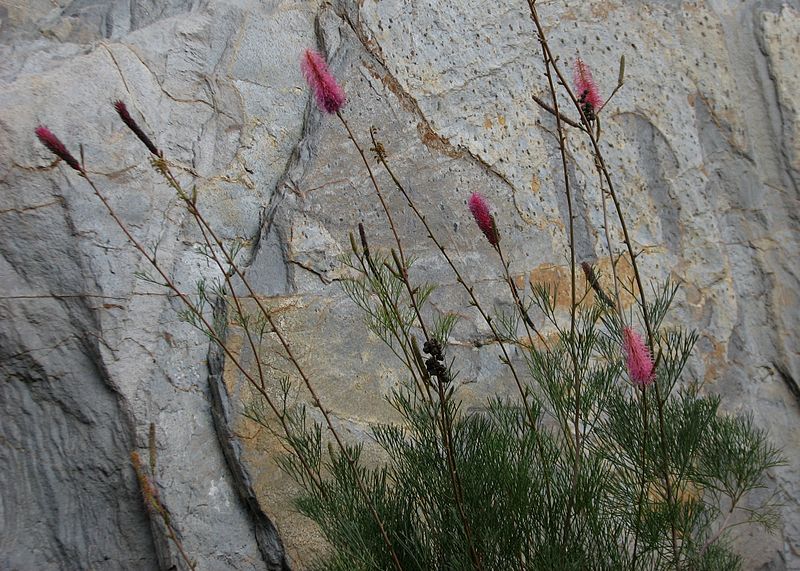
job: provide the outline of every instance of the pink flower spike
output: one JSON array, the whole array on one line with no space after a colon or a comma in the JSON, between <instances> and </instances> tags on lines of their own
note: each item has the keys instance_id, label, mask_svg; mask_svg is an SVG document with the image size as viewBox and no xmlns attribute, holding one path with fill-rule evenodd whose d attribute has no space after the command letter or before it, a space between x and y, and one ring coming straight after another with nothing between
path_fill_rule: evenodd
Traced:
<instances>
[{"instance_id":1,"label":"pink flower spike","mask_svg":"<svg viewBox=\"0 0 800 571\"><path fill-rule=\"evenodd\" d=\"M590 121L596 112L602 107L603 101L600 96L599 91L590 70L581 58L577 58L574 65L574 74L573 79L576 92L576 95L584 108L584 113Z\"/></svg>"},{"instance_id":2,"label":"pink flower spike","mask_svg":"<svg viewBox=\"0 0 800 571\"><path fill-rule=\"evenodd\" d=\"M654 370L654 365L650 351L639 334L630 327L623 328L623 352L625 356L627 370L631 380L636 385L643 388L652 383L655 377Z\"/></svg>"},{"instance_id":3,"label":"pink flower spike","mask_svg":"<svg viewBox=\"0 0 800 571\"><path fill-rule=\"evenodd\" d=\"M43 145L55 155L66 162L70 167L81 174L85 174L83 168L60 140L44 125L39 125L35 130L35 134Z\"/></svg>"},{"instance_id":4,"label":"pink flower spike","mask_svg":"<svg viewBox=\"0 0 800 571\"><path fill-rule=\"evenodd\" d=\"M489 205L485 198L476 191L470 197L468 203L469 208L478 226L488 240L491 245L496 246L498 245L500 238L495 222L494 217L491 215Z\"/></svg>"},{"instance_id":5,"label":"pink flower spike","mask_svg":"<svg viewBox=\"0 0 800 571\"><path fill-rule=\"evenodd\" d=\"M328 69L325 61L322 55L315 51L307 49L304 53L301 63L301 70L306 80L314 93L319 108L324 112L332 114L337 112L344 106L346 99L344 92Z\"/></svg>"},{"instance_id":6,"label":"pink flower spike","mask_svg":"<svg viewBox=\"0 0 800 571\"><path fill-rule=\"evenodd\" d=\"M141 129L129 113L124 102L118 100L113 103L115 109L122 120L126 125L148 149L152 154L158 157L162 157L161 153L155 146L150 139Z\"/></svg>"}]
</instances>

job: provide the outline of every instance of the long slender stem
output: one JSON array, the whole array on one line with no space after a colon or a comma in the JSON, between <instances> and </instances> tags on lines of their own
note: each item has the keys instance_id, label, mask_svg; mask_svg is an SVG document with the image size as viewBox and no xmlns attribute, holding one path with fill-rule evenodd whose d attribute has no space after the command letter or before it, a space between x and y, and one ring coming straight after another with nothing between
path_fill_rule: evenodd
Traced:
<instances>
[{"instance_id":1,"label":"long slender stem","mask_svg":"<svg viewBox=\"0 0 800 571\"><path fill-rule=\"evenodd\" d=\"M474 292L474 288L468 285L449 254L432 230L425 215L420 212L407 190L392 170L383 154L379 152L378 159L393 181L396 187L402 194L411 210L423 225L429 238L441 253L456 277L456 281L463 287L469 296L472 304L490 329L502 352L504 362L509 368L522 399L531 430L535 428L536 422L533 412L528 401L528 394L521 381L513 365L509 354L503 343L502 338L492 319L482 307ZM372 132L372 139L374 144L377 148L379 143Z\"/></svg>"},{"instance_id":2,"label":"long slender stem","mask_svg":"<svg viewBox=\"0 0 800 571\"><path fill-rule=\"evenodd\" d=\"M442 415L442 426L445 439L445 447L449 468L449 473L454 492L459 515L463 525L473 566L479 571L483 569L480 557L474 544L472 533L465 510L463 492L463 488L457 468L454 453L455 449L452 426L453 422L449 409L449 401L446 397L442 380L438 379L437 385Z\"/></svg>"},{"instance_id":3,"label":"long slender stem","mask_svg":"<svg viewBox=\"0 0 800 571\"><path fill-rule=\"evenodd\" d=\"M640 395L643 423L643 434L641 448L641 478L639 496L637 502L637 511L632 558L632 571L636 571L636 564L638 553L638 547L641 530L641 518L644 505L644 501L647 477L646 464L646 451L649 437L647 396L645 391L641 390Z\"/></svg>"},{"instance_id":4,"label":"long slender stem","mask_svg":"<svg viewBox=\"0 0 800 571\"><path fill-rule=\"evenodd\" d=\"M359 473L354 459L341 438L333 423L329 412L323 405L311 381L300 364L287 340L269 311L264 306L241 271L225 248L221 240L195 206L198 219L218 245L226 258L251 295L279 341L288 358L300 376L314 403L315 407L319 409L341 453L350 467L359 490L366 503L378 527L396 570L402 571L402 567L383 523Z\"/></svg>"},{"instance_id":5,"label":"long slender stem","mask_svg":"<svg viewBox=\"0 0 800 571\"><path fill-rule=\"evenodd\" d=\"M532 343L531 329L537 336L547 350L548 345L546 340L533 322L520 296L516 286L510 274L510 265L506 260L499 242L494 246L499 255L504 272L504 277L506 282L509 287L512 297L522 319L528 338Z\"/></svg>"},{"instance_id":6,"label":"long slender stem","mask_svg":"<svg viewBox=\"0 0 800 571\"><path fill-rule=\"evenodd\" d=\"M418 390L427 397L427 403L431 409L434 401L428 384L424 378L426 372L413 356L413 350L410 350L406 331L403 331L405 338L398 333L394 327L391 332L403 351L404 356L403 361L406 367L411 373ZM387 286L384 281L370 254L364 233L361 238L365 243L361 255L356 254L362 271L366 275L372 274L377 282L381 291L380 293L386 301L381 303L387 304L398 322L402 321L400 309L390 295Z\"/></svg>"},{"instance_id":7,"label":"long slender stem","mask_svg":"<svg viewBox=\"0 0 800 571\"><path fill-rule=\"evenodd\" d=\"M265 390L265 378L260 358L249 325L244 309L231 281L231 275L230 271L225 269L221 261L214 251L214 246L204 227L195 214L197 210L195 204L187 200L186 203L190 212L194 216L211 256L225 280L227 289L233 299L236 313L241 317L242 327L255 360L261 388Z\"/></svg>"},{"instance_id":8,"label":"long slender stem","mask_svg":"<svg viewBox=\"0 0 800 571\"><path fill-rule=\"evenodd\" d=\"M539 29L539 41L541 42L545 68L557 130L569 219L568 223L570 258L570 284L571 288L570 311L570 338L569 345L573 371L575 406L573 420L573 427L575 443L575 453L572 477L572 487L565 516L564 537L565 545L571 532L571 523L577 490L580 479L581 460L582 454L580 421L581 413L581 389L582 381L575 346L577 342L576 335L576 265L574 227L574 218L571 189L567 162L566 143L561 114L559 107L557 94L551 69L556 65L552 59L552 55L547 48L543 30ZM535 5L535 0L528 0L531 16L538 29L538 16Z\"/></svg>"},{"instance_id":9,"label":"long slender stem","mask_svg":"<svg viewBox=\"0 0 800 571\"><path fill-rule=\"evenodd\" d=\"M643 510L647 478L645 469L646 451L649 435L649 430L647 398L644 390L639 392L642 415L643 430L641 448L641 475L639 495L637 499L636 520L632 553L632 571L636 571L636 566L641 528L641 518ZM624 317L619 287L619 279L617 275L616 262L610 236L608 217L607 200L603 182L603 176L600 165L596 162L596 167L600 178L599 183L602 204L604 236L609 255L615 299L615 308L619 321L620 328L625 326Z\"/></svg>"},{"instance_id":10,"label":"long slender stem","mask_svg":"<svg viewBox=\"0 0 800 571\"><path fill-rule=\"evenodd\" d=\"M190 570L193 571L196 569L196 564L189 557L177 535L173 527L164 514L161 514L168 531L169 536L179 551L181 557L187 565Z\"/></svg>"},{"instance_id":11,"label":"long slender stem","mask_svg":"<svg viewBox=\"0 0 800 571\"><path fill-rule=\"evenodd\" d=\"M344 444L333 424L328 411L323 406L310 380L296 358L290 346L268 310L264 306L222 242L205 219L192 199L183 189L169 169L163 156L157 154L156 165L191 210L201 227L205 229L223 254L224 258L244 284L292 363L300 375L316 406L320 410L333 437L340 451L353 472L354 479L378 526L396 571L403 571L383 523L367 491L350 452ZM173 283L159 266L156 260L133 236L91 179L84 172L83 174L95 193L104 205L109 213L128 239L156 270L170 289L176 293L187 308L200 319L212 338L245 376L249 383L257 389L278 417L287 435L291 434L285 420L265 391L245 369L228 348L205 317ZM313 481L319 485L311 470L298 454Z\"/></svg>"},{"instance_id":12,"label":"long slender stem","mask_svg":"<svg viewBox=\"0 0 800 571\"><path fill-rule=\"evenodd\" d=\"M614 290L616 305L616 309L620 322L620 327L624 326L621 298L619 288L619 280L617 275L615 255L611 243L608 219L607 206L607 201L605 191L603 187L603 180L599 165L596 164L600 178L600 187L603 217L603 222L604 234L609 255Z\"/></svg>"},{"instance_id":13,"label":"long slender stem","mask_svg":"<svg viewBox=\"0 0 800 571\"><path fill-rule=\"evenodd\" d=\"M431 339L422 316L420 308L416 300L416 296L407 276L407 268L408 266L400 238L392 216L379 185L370 166L364 151L352 132L349 125L340 112L337 112L337 116L346 130L351 141L357 150L368 173L370 180L384 211L396 244L401 263L403 267L399 269L411 303L416 315L426 341Z\"/></svg>"},{"instance_id":14,"label":"long slender stem","mask_svg":"<svg viewBox=\"0 0 800 571\"><path fill-rule=\"evenodd\" d=\"M402 281L406 289L410 302L426 341L430 341L431 337L423 319L418 301L409 279L407 270L408 266L400 238L390 210L367 159L366 154L354 135L343 115L337 110L336 114L347 132L349 138L357 150L368 173L371 182L385 214L396 244L400 265L398 269ZM478 571L482 570L481 561L474 543L470 526L463 504L463 496L453 448L452 435L452 420L445 414L446 405L442 391L440 390L440 402L442 409L442 425L444 441L448 460L448 469L454 491L454 495L473 564Z\"/></svg>"},{"instance_id":15,"label":"long slender stem","mask_svg":"<svg viewBox=\"0 0 800 571\"><path fill-rule=\"evenodd\" d=\"M265 400L270 408L279 420L286 434L291 434L285 418L261 384L245 369L236 356L230 350L223 339L199 308L180 290L160 266L158 262L132 234L94 182L86 174L84 177L111 217L129 241L159 274L167 288L172 291L203 326L203 330L208 334L212 341L217 344L250 384ZM321 490L320 483L310 467L300 455L301 462L313 483Z\"/></svg>"},{"instance_id":16,"label":"long slender stem","mask_svg":"<svg viewBox=\"0 0 800 571\"><path fill-rule=\"evenodd\" d=\"M132 452L130 457L139 485L141 491L149 514L157 513L161 519L167 531L168 535L178 550L180 556L186 564L188 569L192 571L196 570L196 563L191 560L175 530L171 522L170 514L160 498L155 485L155 475L151 465L151 470L149 474L146 471L137 452ZM84 171L83 176L87 176Z\"/></svg>"},{"instance_id":17,"label":"long slender stem","mask_svg":"<svg viewBox=\"0 0 800 571\"><path fill-rule=\"evenodd\" d=\"M646 449L649 437L649 428L647 399L645 391L640 391L640 404L642 412L643 431L641 449L641 478L639 495L637 501L637 511L632 554L632 571L635 571L638 554L639 538L641 530L641 518L644 504L646 481L645 463L646 459ZM595 163L597 168L600 179L599 183L602 205L604 234L609 255L615 296L616 310L621 328L625 326L619 287L619 281L616 269L616 262L611 242L608 220L606 195L603 186L603 177L599 163Z\"/></svg>"},{"instance_id":18,"label":"long slender stem","mask_svg":"<svg viewBox=\"0 0 800 571\"><path fill-rule=\"evenodd\" d=\"M571 89L563 74L553 58L542 25L535 8L535 0L528 0L532 17L536 26L542 48L551 62L561 84L580 115L593 148L595 156L608 186L610 195L614 204L623 234L625 244L630 256L635 279L639 293L640 306L648 338L648 343L652 350L655 346L655 338L651 323L642 280L632 243L621 207L620 202L600 147L597 135L592 130L580 103ZM679 551L675 521L675 501L669 472L666 446L664 412L665 399L661 397L659 384L656 380L654 384L655 389L662 457L662 468L668 504L672 511L670 525L674 564L677 568L679 564L678 557Z\"/></svg>"}]
</instances>

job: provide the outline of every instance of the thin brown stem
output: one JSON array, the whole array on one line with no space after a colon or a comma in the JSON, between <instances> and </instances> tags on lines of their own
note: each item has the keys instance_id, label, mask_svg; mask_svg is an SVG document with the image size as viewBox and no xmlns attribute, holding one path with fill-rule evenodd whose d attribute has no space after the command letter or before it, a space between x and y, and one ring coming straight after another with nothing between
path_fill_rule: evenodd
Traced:
<instances>
[{"instance_id":1,"label":"thin brown stem","mask_svg":"<svg viewBox=\"0 0 800 571\"><path fill-rule=\"evenodd\" d=\"M528 400L528 395L512 363L507 350L504 345L503 340L493 321L480 304L474 292L474 288L468 285L449 254L430 228L425 215L421 213L408 192L392 170L383 154L379 154L378 159L393 181L396 187L404 197L409 207L423 225L429 238L441 253L456 277L456 281L463 287L469 296L472 304L480 314L484 321L490 329L502 352L504 362L509 368L522 399L531 429L535 429L536 424L534 416ZM379 144L372 132L372 139L375 146Z\"/></svg>"},{"instance_id":2,"label":"thin brown stem","mask_svg":"<svg viewBox=\"0 0 800 571\"><path fill-rule=\"evenodd\" d=\"M236 312L241 318L241 324L256 363L257 370L260 387L265 390L265 378L259 354L249 326L246 312L242 306L231 279L231 275L230 271L225 269L221 261L214 251L215 246L212 242L204 226L200 222L196 205L193 201L186 199L185 203L189 211L195 219L211 256L225 280L226 284L226 288L234 302Z\"/></svg>"},{"instance_id":3,"label":"thin brown stem","mask_svg":"<svg viewBox=\"0 0 800 571\"><path fill-rule=\"evenodd\" d=\"M546 340L533 322L520 296L517 288L510 273L510 265L505 258L499 242L494 246L499 255L504 272L504 277L506 282L509 287L512 297L522 319L528 339L532 342L531 330L538 336L545 349L549 348Z\"/></svg>"},{"instance_id":4,"label":"thin brown stem","mask_svg":"<svg viewBox=\"0 0 800 571\"><path fill-rule=\"evenodd\" d=\"M356 484L370 511L378 527L396 570L402 571L402 567L387 533L383 522L379 515L359 473L354 459L342 440L331 419L329 411L324 407L310 379L296 357L290 345L269 311L264 306L241 271L225 248L221 240L215 233L198 209L195 207L198 220L217 244L230 265L245 286L257 305L263 316L267 321L271 330L277 337L281 346L301 378L312 399L315 406L322 414L328 429L335 440L336 444L352 471Z\"/></svg>"},{"instance_id":5,"label":"thin brown stem","mask_svg":"<svg viewBox=\"0 0 800 571\"><path fill-rule=\"evenodd\" d=\"M402 349L404 356L403 361L406 367L411 373L415 383L420 393L426 396L428 405L432 405L433 401L433 396L428 385L423 377L426 373L424 366L420 366L416 359L409 353L408 340L402 338L396 330L392 327L392 334ZM397 321L401 321L401 313L399 308L389 294L388 289L371 256L369 249L366 245L366 236L362 232L362 239L365 244L361 255L355 253L364 274L372 273L378 283L384 297Z\"/></svg>"},{"instance_id":6,"label":"thin brown stem","mask_svg":"<svg viewBox=\"0 0 800 571\"><path fill-rule=\"evenodd\" d=\"M430 374L426 368L415 337L411 337L412 347L416 358L423 370L424 381L429 384L436 383L439 402L439 408L441 412L437 419L441 432L444 446L445 458L454 498L465 535L473 567L479 571L483 569L479 553L474 544L472 533L464 507L463 490L461 480L459 476L455 459L455 449L452 428L453 423L449 408L449 400L445 391L445 382L441 377Z\"/></svg>"},{"instance_id":7,"label":"thin brown stem","mask_svg":"<svg viewBox=\"0 0 800 571\"><path fill-rule=\"evenodd\" d=\"M641 450L641 479L639 495L637 501L637 511L632 558L632 571L635 571L638 554L638 548L641 529L641 519L644 503L646 480L645 464L646 458L646 450L649 434L648 410L646 393L642 390L639 394L642 411L643 427ZM625 326L615 259L611 243L607 211L607 201L603 184L603 177L599 163L595 163L598 171L602 205L604 234L609 254L616 304L615 308L619 319L620 328Z\"/></svg>"},{"instance_id":8,"label":"thin brown stem","mask_svg":"<svg viewBox=\"0 0 800 571\"><path fill-rule=\"evenodd\" d=\"M570 284L571 288L570 311L570 340L569 345L573 371L575 406L573 421L573 427L575 443L575 454L572 478L572 490L569 498L565 516L564 541L567 542L571 531L571 521L580 478L581 460L582 453L580 420L581 414L581 386L582 382L576 352L576 281L576 264L574 230L574 218L572 198L567 160L566 143L553 75L551 70L555 68L555 63L547 46L543 31L540 27L534 0L528 0L531 16L538 29L550 94L556 123L567 204L569 221L568 225L570 257Z\"/></svg>"},{"instance_id":9,"label":"thin brown stem","mask_svg":"<svg viewBox=\"0 0 800 571\"><path fill-rule=\"evenodd\" d=\"M624 326L621 298L619 290L619 284L616 267L616 261L611 243L607 210L607 201L603 184L602 175L598 166L598 171L600 178L600 188L602 205L604 234L609 255L616 305L616 309L620 322L620 327Z\"/></svg>"},{"instance_id":10,"label":"thin brown stem","mask_svg":"<svg viewBox=\"0 0 800 571\"><path fill-rule=\"evenodd\" d=\"M555 109L544 101L534 94L530 95L534 101L542 108L546 111L555 116L557 113ZM585 130L585 127L579 123L574 121L562 114L557 114L562 122L573 127L581 130Z\"/></svg>"},{"instance_id":11,"label":"thin brown stem","mask_svg":"<svg viewBox=\"0 0 800 571\"><path fill-rule=\"evenodd\" d=\"M465 510L463 494L463 488L456 463L452 424L452 420L449 409L448 400L446 397L442 380L438 380L437 384L442 416L443 433L445 438L445 449L448 457L449 473L454 491L457 507L459 511L459 516L462 522L473 565L478 571L483 569L480 557L477 551Z\"/></svg>"},{"instance_id":12,"label":"thin brown stem","mask_svg":"<svg viewBox=\"0 0 800 571\"><path fill-rule=\"evenodd\" d=\"M549 350L548 343L533 322L519 295L516 286L510 274L510 265L505 259L499 241L495 246L504 269L505 279L511 291L514 301L517 306L525 325L527 336L531 343L533 342L530 332L530 328L535 332L543 345L545 351ZM551 479L548 475L544 480L546 496L549 502L552 498ZM542 459L546 458L540 435L536 434L536 442ZM531 428L533 431L533 424L531 420Z\"/></svg>"},{"instance_id":13,"label":"thin brown stem","mask_svg":"<svg viewBox=\"0 0 800 571\"><path fill-rule=\"evenodd\" d=\"M161 500L155 484L155 474L151 471L149 475L145 469L138 452L133 451L130 456L133 467L149 514L158 514L167 531L168 536L176 547L181 558L187 566L190 571L196 570L196 563L191 560L175 530L172 524L169 512Z\"/></svg>"},{"instance_id":14,"label":"thin brown stem","mask_svg":"<svg viewBox=\"0 0 800 571\"><path fill-rule=\"evenodd\" d=\"M288 343L269 312L258 298L217 235L194 204L194 214L200 225L206 229L211 238L221 250L227 262L242 281L280 342L289 359L298 371L316 406L321 412L342 454L353 472L356 483L370 510L390 554L396 571L403 571L381 519L378 514L361 478L358 473L354 460L336 431L328 412L323 406L309 379L295 357ZM85 175L84 176L115 222L134 246L158 272L167 287L176 293L184 304L201 322L211 337L222 349L248 381L264 398L281 423L287 435L292 434L284 417L278 410L266 392L244 368L216 332L207 319L175 285L160 267L156 259L148 253L141 243L136 240L91 179ZM191 200L168 169L163 166L162 171L184 200ZM316 478L314 473L303 459L302 454L297 454L313 482L321 488L321 484Z\"/></svg>"},{"instance_id":15,"label":"thin brown stem","mask_svg":"<svg viewBox=\"0 0 800 571\"><path fill-rule=\"evenodd\" d=\"M646 467L646 450L649 436L647 396L644 390L640 390L640 398L642 411L643 425L643 431L641 449L641 479L639 495L637 502L637 512L632 559L632 571L636 571L636 564L638 553L638 547L641 529L641 518L643 509L647 478Z\"/></svg>"},{"instance_id":16,"label":"thin brown stem","mask_svg":"<svg viewBox=\"0 0 800 571\"><path fill-rule=\"evenodd\" d=\"M381 191L365 153L352 132L349 125L340 112L337 112L337 116L347 132L349 138L357 150L368 173L370 180L382 206L395 241L402 268L397 268L400 270L412 307L414 310L426 341L430 340L430 336L421 314L421 310L416 300L416 296L408 278L407 270L408 266L400 238L390 210Z\"/></svg>"},{"instance_id":17,"label":"thin brown stem","mask_svg":"<svg viewBox=\"0 0 800 571\"><path fill-rule=\"evenodd\" d=\"M399 235L390 210L367 159L365 152L357 140L344 117L337 111L337 116L347 132L349 138L357 150L368 173L371 182L381 205L387 218L388 223L396 244L399 258L398 271L409 297L410 302L426 341L430 341L431 337L423 319L416 295L408 277L408 265ZM464 530L473 564L478 571L482 569L480 560L473 540L469 522L466 516L455 459L454 451L452 447L452 430L451 421L443 416L442 423L444 442L448 457L448 469L450 473L456 503ZM440 390L440 402L444 416L446 404L442 399L443 395Z\"/></svg>"},{"instance_id":18,"label":"thin brown stem","mask_svg":"<svg viewBox=\"0 0 800 571\"><path fill-rule=\"evenodd\" d=\"M191 571L196 570L196 563L190 559L182 543L179 539L173 527L162 513L162 518L168 531L169 536L178 550L181 557Z\"/></svg>"},{"instance_id":19,"label":"thin brown stem","mask_svg":"<svg viewBox=\"0 0 800 571\"><path fill-rule=\"evenodd\" d=\"M590 139L596 160L600 167L609 189L609 193L614 204L623 234L625 244L631 260L634 276L639 292L639 302L648 338L648 344L652 350L655 346L655 340L645 296L645 292L635 253L618 197L606 163L599 145L598 136L591 130L591 123L586 116L581 105L560 69L553 59L541 22L535 9L535 0L528 0L529 5L543 51L551 62L561 84L573 104L580 114L582 121L586 127L585 131ZM659 384L657 380L654 384L656 395L659 429L661 440L662 468L668 504L672 510L672 515L670 519L671 537L675 567L679 566L678 556L679 551L675 521L675 508L676 504L669 473L665 434L664 407L665 400L661 397Z\"/></svg>"}]
</instances>

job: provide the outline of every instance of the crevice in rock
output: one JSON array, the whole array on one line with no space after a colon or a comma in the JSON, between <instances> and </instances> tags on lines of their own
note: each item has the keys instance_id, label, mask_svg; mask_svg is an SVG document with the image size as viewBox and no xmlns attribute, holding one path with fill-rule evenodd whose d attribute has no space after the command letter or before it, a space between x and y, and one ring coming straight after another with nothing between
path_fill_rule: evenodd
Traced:
<instances>
[{"instance_id":1,"label":"crevice in rock","mask_svg":"<svg viewBox=\"0 0 800 571\"><path fill-rule=\"evenodd\" d=\"M243 506L253 523L256 540L268 571L291 571L286 557L283 545L275 526L262 509L255 492L252 479L242 458L243 450L242 444L232 428L235 419L233 409L224 379L225 354L222 348L212 342L209 349L208 358L209 384L211 397L211 411L217 436L232 477L232 484ZM214 318L217 323L225 323L227 319L226 301L218 300L214 309Z\"/></svg>"},{"instance_id":2,"label":"crevice in rock","mask_svg":"<svg viewBox=\"0 0 800 571\"><path fill-rule=\"evenodd\" d=\"M269 571L290 571L283 544L275 526L263 510L254 489L253 480L243 459L243 446L233 429L236 418L236 413L223 377L226 359L224 351L214 343L209 346L208 363L212 415L217 436L232 477L232 483L237 495L253 523L255 535L259 550ZM317 275L324 284L331 281L315 271L289 259L285 230L277 217L288 191L293 193L297 187L294 181L296 173L305 171L305 166L311 159L309 148L310 140L321 124L321 120L314 121L311 106L307 105L300 129L300 135L273 190L259 212L259 230L253 238L241 270L246 274L259 261L268 264L268 280L283 282L267 284L269 288L285 293L292 290L294 281L293 265L297 265ZM214 309L215 319L224 323L227 318L226 303L219 299ZM314 26L320 43L324 44L319 26Z\"/></svg>"},{"instance_id":3,"label":"crevice in rock","mask_svg":"<svg viewBox=\"0 0 800 571\"><path fill-rule=\"evenodd\" d=\"M790 374L786 368L777 362L773 362L772 364L775 369L794 397L799 407L800 405L800 383Z\"/></svg>"},{"instance_id":4,"label":"crevice in rock","mask_svg":"<svg viewBox=\"0 0 800 571\"><path fill-rule=\"evenodd\" d=\"M767 111L771 110L777 116L774 123L775 141L780 159L781 167L786 178L791 184L796 196L800 191L796 177L791 166L791 151L789 143L789 138L785 132L785 126L789 120L785 115L778 87L778 83L770 54L765 42L764 17L765 7L755 7L751 16L755 20L760 18L760 22L753 21L753 33L755 37L755 43L758 49L754 51L756 63L761 72L759 76L761 80L762 94L763 99L769 103L764 107ZM776 8L776 12L780 13L780 9Z\"/></svg>"},{"instance_id":5,"label":"crevice in rock","mask_svg":"<svg viewBox=\"0 0 800 571\"><path fill-rule=\"evenodd\" d=\"M676 208L677 198L671 181L676 175L679 169L679 163L674 151L666 137L650 120L636 113L620 113L616 117L625 134L626 140L631 141L633 147L637 149L637 170L642 174L644 187L643 191L649 194L660 220L661 230L660 238L673 255L678 255L682 248L681 242L682 236L680 218L680 208Z\"/></svg>"},{"instance_id":6,"label":"crevice in rock","mask_svg":"<svg viewBox=\"0 0 800 571\"><path fill-rule=\"evenodd\" d=\"M404 109L417 117L417 130L421 142L431 150L452 158L464 158L478 165L501 181L515 194L518 190L510 179L504 173L488 162L479 154L473 152L466 147L454 145L450 140L435 131L416 100L390 72L381 48L377 41L370 39L360 23L360 16L358 10L358 5L346 2L340 2L335 8L335 13L348 27L353 33L368 56L372 59L374 63L365 63L365 66L374 77L382 82L385 87L396 96ZM355 22L351 14L355 10Z\"/></svg>"},{"instance_id":7,"label":"crevice in rock","mask_svg":"<svg viewBox=\"0 0 800 571\"><path fill-rule=\"evenodd\" d=\"M318 278L323 285L329 285L335 282L342 281L337 278L331 278L327 276L323 273L309 265L297 260L290 260L289 263L295 265L312 274Z\"/></svg>"},{"instance_id":8,"label":"crevice in rock","mask_svg":"<svg viewBox=\"0 0 800 571\"><path fill-rule=\"evenodd\" d=\"M287 247L286 230L275 218L288 191L302 197L295 180L297 174L306 171L306 166L311 160L310 141L321 125L321 117L313 115L312 107L309 103L303 116L299 137L273 190L270 194L267 204L262 207L259 213L259 225L260 231L253 240L247 265L251 267L263 249L270 247L281 259L269 261L270 267L280 266L285 279L284 284L274 284L276 289L282 289L284 293L292 290L294 282L294 271ZM324 33L319 22L320 14L317 13L314 29L318 44L325 50Z\"/></svg>"}]
</instances>

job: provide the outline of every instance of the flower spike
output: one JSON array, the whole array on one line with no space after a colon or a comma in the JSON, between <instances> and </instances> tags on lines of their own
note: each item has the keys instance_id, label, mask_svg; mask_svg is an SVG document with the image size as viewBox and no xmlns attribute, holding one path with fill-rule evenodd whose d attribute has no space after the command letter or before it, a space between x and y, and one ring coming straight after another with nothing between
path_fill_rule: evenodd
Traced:
<instances>
[{"instance_id":1,"label":"flower spike","mask_svg":"<svg viewBox=\"0 0 800 571\"><path fill-rule=\"evenodd\" d=\"M84 169L61 141L44 125L39 125L35 130L36 135L42 144L48 148L54 155L63 160L73 169L82 175L85 175Z\"/></svg>"},{"instance_id":2,"label":"flower spike","mask_svg":"<svg viewBox=\"0 0 800 571\"><path fill-rule=\"evenodd\" d=\"M655 377L654 366L653 360L650 351L641 337L632 327L625 327L623 330L623 351L626 361L626 367L631 380L636 385L643 388L652 383Z\"/></svg>"},{"instance_id":3,"label":"flower spike","mask_svg":"<svg viewBox=\"0 0 800 571\"><path fill-rule=\"evenodd\" d=\"M322 55L315 51L308 49L304 53L301 62L301 69L304 76L315 96L317 104L322 111L331 114L337 113L344 105L346 101L344 92L330 72Z\"/></svg>"},{"instance_id":4,"label":"flower spike","mask_svg":"<svg viewBox=\"0 0 800 571\"><path fill-rule=\"evenodd\" d=\"M140 140L154 156L161 158L162 154L152 142L148 136L144 133L135 121L130 115L124 102L116 100L113 105L122 120L128 127Z\"/></svg>"},{"instance_id":5,"label":"flower spike","mask_svg":"<svg viewBox=\"0 0 800 571\"><path fill-rule=\"evenodd\" d=\"M576 92L584 114L589 121L593 120L597 112L603 106L603 101L600 96L599 91L589 68L581 58L577 58L574 65L574 71L573 80Z\"/></svg>"},{"instance_id":6,"label":"flower spike","mask_svg":"<svg viewBox=\"0 0 800 571\"><path fill-rule=\"evenodd\" d=\"M478 226L492 246L497 246L499 242L500 238L496 225L494 217L491 215L489 205L485 198L476 191L470 197L468 203L469 208Z\"/></svg>"}]
</instances>

